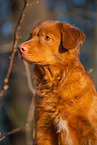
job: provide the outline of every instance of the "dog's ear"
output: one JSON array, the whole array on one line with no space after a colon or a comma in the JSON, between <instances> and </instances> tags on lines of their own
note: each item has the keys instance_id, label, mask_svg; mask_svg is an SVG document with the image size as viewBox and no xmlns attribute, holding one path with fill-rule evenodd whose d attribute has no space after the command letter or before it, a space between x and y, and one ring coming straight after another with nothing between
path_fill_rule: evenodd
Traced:
<instances>
[{"instance_id":1,"label":"dog's ear","mask_svg":"<svg viewBox=\"0 0 97 145\"><path fill-rule=\"evenodd\" d=\"M70 25L63 22L61 22L61 28L60 26L61 31L62 39L61 37L62 41L62 44L65 49L71 49L76 47L77 45L82 43L85 38L85 36L83 32L79 29Z\"/></svg>"}]
</instances>

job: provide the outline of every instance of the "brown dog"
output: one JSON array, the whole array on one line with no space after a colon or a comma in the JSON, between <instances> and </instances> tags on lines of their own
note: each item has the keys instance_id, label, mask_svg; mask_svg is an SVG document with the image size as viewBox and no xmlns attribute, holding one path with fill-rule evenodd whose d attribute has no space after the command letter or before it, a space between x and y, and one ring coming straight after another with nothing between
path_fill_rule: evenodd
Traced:
<instances>
[{"instance_id":1,"label":"brown dog","mask_svg":"<svg viewBox=\"0 0 97 145\"><path fill-rule=\"evenodd\" d=\"M34 72L36 76L39 83L37 90L37 94L35 98L36 109L35 112L35 124L36 134L35 145L97 145L97 94L94 86L93 81L85 71L84 68L79 59L78 52L79 54L79 46L83 41L85 37L82 31L64 22L55 21L43 21L32 31L30 35L30 39L23 43L18 47L19 53L21 58L30 63L34 64Z\"/></svg>"}]
</instances>

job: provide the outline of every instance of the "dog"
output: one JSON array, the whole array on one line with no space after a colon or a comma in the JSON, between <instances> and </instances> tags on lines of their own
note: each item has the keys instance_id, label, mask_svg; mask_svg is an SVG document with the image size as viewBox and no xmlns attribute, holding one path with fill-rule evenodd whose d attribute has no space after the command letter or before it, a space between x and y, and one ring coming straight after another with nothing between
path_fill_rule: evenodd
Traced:
<instances>
[{"instance_id":1,"label":"dog","mask_svg":"<svg viewBox=\"0 0 97 145\"><path fill-rule=\"evenodd\" d=\"M58 21L41 21L30 34L30 38L26 41L21 44L18 48L18 53L19 51L20 58L24 60L30 64L34 64L34 71L37 81L37 86L36 88L37 92L35 98L35 145L97 145L97 93L95 88L93 84L93 80L86 72L83 65L81 63L79 58L79 54L80 44L82 44L85 38L84 33L79 29L67 23Z\"/></svg>"}]
</instances>

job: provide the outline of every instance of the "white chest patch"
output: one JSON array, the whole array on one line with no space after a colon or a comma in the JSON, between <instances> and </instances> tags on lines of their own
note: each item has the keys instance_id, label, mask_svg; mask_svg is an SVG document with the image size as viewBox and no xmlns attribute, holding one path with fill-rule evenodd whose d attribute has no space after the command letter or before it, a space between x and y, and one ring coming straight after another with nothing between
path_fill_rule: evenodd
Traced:
<instances>
[{"instance_id":1,"label":"white chest patch","mask_svg":"<svg viewBox=\"0 0 97 145\"><path fill-rule=\"evenodd\" d=\"M67 121L66 120L62 120L62 119L61 117L57 125L58 131L56 132L61 132L63 130L64 131L65 130L68 135L69 133L69 131L67 125Z\"/></svg>"},{"instance_id":2,"label":"white chest patch","mask_svg":"<svg viewBox=\"0 0 97 145\"><path fill-rule=\"evenodd\" d=\"M58 128L57 133L61 133L62 130L64 132L65 130L66 134L66 138L65 139L67 144L69 145L73 145L73 143L70 137L69 130L67 124L68 122L67 121L62 119L61 117L57 125L57 130Z\"/></svg>"}]
</instances>

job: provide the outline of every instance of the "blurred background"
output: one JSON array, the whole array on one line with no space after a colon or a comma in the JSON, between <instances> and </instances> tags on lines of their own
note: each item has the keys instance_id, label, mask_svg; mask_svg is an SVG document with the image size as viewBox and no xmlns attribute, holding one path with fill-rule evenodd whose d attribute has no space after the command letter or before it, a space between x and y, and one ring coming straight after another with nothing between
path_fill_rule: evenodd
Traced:
<instances>
[{"instance_id":1,"label":"blurred background","mask_svg":"<svg viewBox=\"0 0 97 145\"><path fill-rule=\"evenodd\" d=\"M25 16L19 32L19 40L18 45L29 37L29 33L32 31L34 26L41 20L55 20L64 21L73 25L77 27L83 31L85 33L86 37L86 38L82 47L81 45L80 57L81 61L84 66L86 71L92 70L90 76L95 80L94 82L96 89L97 87L97 0L39 0L38 4L31 5L26 8ZM11 74L9 81L9 88L4 94L1 100L0 101L0 131L2 134L7 132L19 126L23 125L26 121L28 113L31 100L33 95L29 89L27 84L27 80L24 63L18 59L18 54L16 53L14 60L13 68ZM14 31L22 8L24 4L24 0L0 0L0 91L1 91L4 79L6 75L8 69L8 65L10 60L10 56L12 52L12 47ZM25 130L20 131L20 132L13 135L7 137L0 142L0 145L30 145L30 144L26 142L26 139ZM29 0L30 5L31 4L37 1L33 0ZM30 64L30 69L32 72L32 67Z\"/></svg>"}]
</instances>

